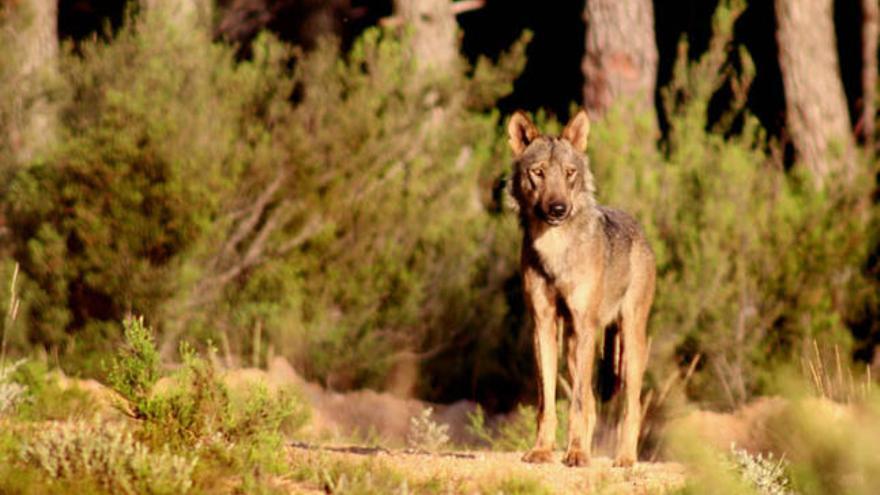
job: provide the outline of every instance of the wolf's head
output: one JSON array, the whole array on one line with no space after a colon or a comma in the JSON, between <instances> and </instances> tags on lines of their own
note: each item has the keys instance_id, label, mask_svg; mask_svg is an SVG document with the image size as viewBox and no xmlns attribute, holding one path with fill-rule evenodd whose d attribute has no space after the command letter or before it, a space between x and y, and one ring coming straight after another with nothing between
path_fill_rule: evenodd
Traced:
<instances>
[{"instance_id":1,"label":"wolf's head","mask_svg":"<svg viewBox=\"0 0 880 495\"><path fill-rule=\"evenodd\" d=\"M567 124L560 137L542 135L525 114L519 111L514 113L507 124L509 142L515 158L513 184L513 194L525 219L542 221L552 225L559 225L592 205L594 189L593 179L585 153L590 124L586 113L581 109Z\"/></svg>"}]
</instances>

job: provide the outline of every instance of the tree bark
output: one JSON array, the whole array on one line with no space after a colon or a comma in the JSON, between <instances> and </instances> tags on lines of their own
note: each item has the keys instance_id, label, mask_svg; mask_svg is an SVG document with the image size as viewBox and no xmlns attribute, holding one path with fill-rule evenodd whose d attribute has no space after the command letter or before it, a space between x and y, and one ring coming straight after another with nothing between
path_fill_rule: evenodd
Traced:
<instances>
[{"instance_id":1,"label":"tree bark","mask_svg":"<svg viewBox=\"0 0 880 495\"><path fill-rule=\"evenodd\" d=\"M53 80L57 75L57 65L59 46L57 35L57 2L53 0L28 0L10 4L12 10L10 18L13 28L13 40L12 56L14 60L13 81L18 90L14 103L19 117L11 123L9 138L13 152L18 163L26 163L45 148L54 138L57 120L56 112L49 95Z\"/></svg>"},{"instance_id":2,"label":"tree bark","mask_svg":"<svg viewBox=\"0 0 880 495\"><path fill-rule=\"evenodd\" d=\"M458 59L457 25L451 1L447 0L395 0L394 5L395 17L399 18L402 24L411 29L409 43L413 59L422 74L432 74L440 76L450 73L455 70Z\"/></svg>"},{"instance_id":3,"label":"tree bark","mask_svg":"<svg viewBox=\"0 0 880 495\"><path fill-rule=\"evenodd\" d=\"M587 0L584 15L586 26L586 48L582 66L585 81L583 91L584 105L592 118L599 118L618 102L629 100L636 105L636 112L649 112L656 126L656 116L654 100L657 75L658 55L655 38L653 5L651 0Z\"/></svg>"},{"instance_id":4,"label":"tree bark","mask_svg":"<svg viewBox=\"0 0 880 495\"><path fill-rule=\"evenodd\" d=\"M877 54L880 31L880 8L877 0L862 0L862 74L861 78L863 99L861 122L862 134L866 149L873 153L874 149L876 106L876 94L878 75Z\"/></svg>"},{"instance_id":5,"label":"tree bark","mask_svg":"<svg viewBox=\"0 0 880 495\"><path fill-rule=\"evenodd\" d=\"M832 0L775 0L779 57L785 95L787 128L791 136L798 159L811 171L820 185L830 173L847 173L853 169L854 145L850 125L846 99L840 76L833 19Z\"/></svg>"},{"instance_id":6,"label":"tree bark","mask_svg":"<svg viewBox=\"0 0 880 495\"><path fill-rule=\"evenodd\" d=\"M170 25L178 29L187 30L199 27L209 28L212 14L212 0L141 0L141 6L148 11L162 11Z\"/></svg>"}]
</instances>

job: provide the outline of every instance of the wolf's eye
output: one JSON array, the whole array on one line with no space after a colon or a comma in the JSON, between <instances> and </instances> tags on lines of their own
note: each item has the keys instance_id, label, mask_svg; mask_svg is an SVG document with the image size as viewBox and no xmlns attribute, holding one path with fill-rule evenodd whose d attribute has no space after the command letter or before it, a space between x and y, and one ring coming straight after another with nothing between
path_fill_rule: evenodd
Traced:
<instances>
[{"instance_id":1,"label":"wolf's eye","mask_svg":"<svg viewBox=\"0 0 880 495\"><path fill-rule=\"evenodd\" d=\"M576 173L576 169L567 169L565 173L566 173L566 177L569 179L573 178Z\"/></svg>"},{"instance_id":2,"label":"wolf's eye","mask_svg":"<svg viewBox=\"0 0 880 495\"><path fill-rule=\"evenodd\" d=\"M535 168L530 170L531 173L535 176L539 178L543 178L544 174L544 172L542 168Z\"/></svg>"}]
</instances>

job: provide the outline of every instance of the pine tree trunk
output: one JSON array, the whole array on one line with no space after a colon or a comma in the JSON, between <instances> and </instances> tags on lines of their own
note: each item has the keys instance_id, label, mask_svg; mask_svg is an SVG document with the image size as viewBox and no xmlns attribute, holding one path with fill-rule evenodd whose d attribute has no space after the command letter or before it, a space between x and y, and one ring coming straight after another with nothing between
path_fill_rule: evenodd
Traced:
<instances>
[{"instance_id":1,"label":"pine tree trunk","mask_svg":"<svg viewBox=\"0 0 880 495\"><path fill-rule=\"evenodd\" d=\"M395 0L394 5L395 15L407 29L411 29L409 41L413 58L421 73L429 73L441 76L455 70L458 58L457 25L451 2L447 0Z\"/></svg>"},{"instance_id":2,"label":"pine tree trunk","mask_svg":"<svg viewBox=\"0 0 880 495\"><path fill-rule=\"evenodd\" d=\"M833 20L832 0L775 0L780 67L785 91L787 128L791 136L798 159L812 172L819 184L831 173L848 173L853 165L854 145L850 126L846 99L840 76Z\"/></svg>"},{"instance_id":3,"label":"pine tree trunk","mask_svg":"<svg viewBox=\"0 0 880 495\"><path fill-rule=\"evenodd\" d=\"M656 126L655 106L654 102L658 60L658 53L655 40L653 4L651 0L587 0L584 15L586 26L586 49L582 64L582 69L585 79L583 95L585 106L592 118L602 117L613 105L628 100L635 104L635 111L649 113Z\"/></svg>"},{"instance_id":4,"label":"pine tree trunk","mask_svg":"<svg viewBox=\"0 0 880 495\"><path fill-rule=\"evenodd\" d=\"M877 55L878 45L878 36L880 36L880 8L877 0L862 0L862 79L861 77L863 98L861 122L862 135L864 139L865 146L870 152L874 151L876 108L876 94L878 75Z\"/></svg>"},{"instance_id":5,"label":"pine tree trunk","mask_svg":"<svg viewBox=\"0 0 880 495\"><path fill-rule=\"evenodd\" d=\"M182 30L192 29L198 27L202 27L206 28L210 26L212 11L212 0L141 0L141 4L144 9L148 11L156 11L161 10L165 16L166 14L169 25Z\"/></svg>"},{"instance_id":6,"label":"pine tree trunk","mask_svg":"<svg viewBox=\"0 0 880 495\"><path fill-rule=\"evenodd\" d=\"M57 63L59 47L57 35L57 2L53 0L27 0L11 5L14 10L10 17L14 35L12 39L15 46L10 54L13 59L15 66L13 77L20 91L16 98L15 104L19 114L18 119L11 123L9 137L16 160L20 163L25 163L41 152L54 138L57 120L56 109L50 100L49 94L53 79L57 76Z\"/></svg>"}]
</instances>

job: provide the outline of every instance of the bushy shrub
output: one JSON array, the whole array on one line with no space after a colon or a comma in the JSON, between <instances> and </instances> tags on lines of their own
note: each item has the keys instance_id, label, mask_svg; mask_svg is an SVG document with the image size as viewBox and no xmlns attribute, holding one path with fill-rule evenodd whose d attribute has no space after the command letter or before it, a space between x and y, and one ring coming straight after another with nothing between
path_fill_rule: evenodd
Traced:
<instances>
[{"instance_id":1,"label":"bushy shrub","mask_svg":"<svg viewBox=\"0 0 880 495\"><path fill-rule=\"evenodd\" d=\"M0 362L0 417L13 412L15 408L19 403L26 392L28 388L13 380L13 376L16 371L25 361L21 360L13 363Z\"/></svg>"},{"instance_id":2,"label":"bushy shrub","mask_svg":"<svg viewBox=\"0 0 880 495\"><path fill-rule=\"evenodd\" d=\"M534 445L537 431L537 409L532 406L519 404L514 411L504 417L495 418L493 424L487 423L485 413L482 407L478 407L473 413L468 413L468 423L466 430L470 436L492 450L507 451L527 451ZM567 401L559 400L556 405L557 417L556 444L561 446L566 444L567 439L568 413L569 405Z\"/></svg>"},{"instance_id":3,"label":"bushy shrub","mask_svg":"<svg viewBox=\"0 0 880 495\"><path fill-rule=\"evenodd\" d=\"M181 366L168 379L164 387L156 387L160 376L158 354L151 330L143 324L143 318L130 318L125 321L125 344L111 364L109 375L111 387L118 393L123 402L119 408L141 423L142 435L156 445L169 444L178 447L193 447L218 441L232 443L246 443L260 438L265 433L280 434L284 425L286 432L294 432L308 420L308 412L298 395L291 390L282 389L272 394L262 385L249 386L246 390L232 393L223 382L219 372L211 361L200 357L189 345L181 344Z\"/></svg>"},{"instance_id":4,"label":"bushy shrub","mask_svg":"<svg viewBox=\"0 0 880 495\"><path fill-rule=\"evenodd\" d=\"M242 102L229 90L238 79L229 51L210 43L205 32L178 33L150 16L119 32L111 44L95 41L81 45L81 54L68 53L62 57L61 70L67 96L59 111L63 117L59 143L43 157L18 171L5 193L3 201L14 253L30 283L22 296L29 304L23 323L31 342L86 357L97 350L106 351L120 338L116 323L128 311L154 314L180 285L180 255L193 246L214 213L218 196L228 185L224 174L233 175L238 163L231 149ZM77 363L93 370L98 360Z\"/></svg>"},{"instance_id":5,"label":"bushy shrub","mask_svg":"<svg viewBox=\"0 0 880 495\"><path fill-rule=\"evenodd\" d=\"M152 452L134 438L122 425L110 423L103 425L97 425L84 422L59 423L36 433L26 441L22 451L23 460L42 469L49 477L67 480L75 480L82 477L95 479L98 484L115 493L134 494L138 493L161 494L186 493L192 484L192 473L196 463L193 459L171 454L167 448L159 452Z\"/></svg>"},{"instance_id":6,"label":"bushy shrub","mask_svg":"<svg viewBox=\"0 0 880 495\"><path fill-rule=\"evenodd\" d=\"M12 373L12 379L24 389L21 399L15 411L15 418L20 420L37 421L85 418L93 416L99 407L95 403L95 397L75 384L64 384L59 374L55 372L50 372L46 363L38 360L27 360Z\"/></svg>"},{"instance_id":7,"label":"bushy shrub","mask_svg":"<svg viewBox=\"0 0 880 495\"><path fill-rule=\"evenodd\" d=\"M142 317L128 317L123 321L124 337L124 345L117 353L110 366L108 377L109 384L118 394L130 404L135 417L141 418L147 416L151 408L149 404L153 388L160 377L160 359L150 331L145 325Z\"/></svg>"},{"instance_id":8,"label":"bushy shrub","mask_svg":"<svg viewBox=\"0 0 880 495\"><path fill-rule=\"evenodd\" d=\"M60 350L68 370L98 371L95 357L121 339L116 322L129 312L151 315L163 357L170 357L182 337L222 336L233 354L257 355L269 345L292 360L309 376L338 388L382 384L399 351L437 351L476 331L496 340L503 337L507 307L503 285L510 274L506 254L514 223L494 219L487 208L491 181L501 167L497 113L486 110L510 88L523 63L525 36L497 65L481 60L469 76L458 72L438 80L419 78L399 36L390 30L371 29L345 54L329 39L307 54L264 35L255 40L249 60L235 61L233 48L211 41L207 32L172 30L150 13L129 20L111 40L86 41L60 60L66 98L61 106L61 140L45 157L18 171L3 198L14 254L27 277L25 327L29 343ZM468 365L455 362L454 374L471 373Z\"/></svg>"},{"instance_id":9,"label":"bushy shrub","mask_svg":"<svg viewBox=\"0 0 880 495\"><path fill-rule=\"evenodd\" d=\"M789 495L793 493L790 488L790 483L786 471L787 463L784 458L775 459L772 452L766 455L759 453L753 454L744 449L739 449L732 444L730 454L732 466L749 485L760 495Z\"/></svg>"},{"instance_id":10,"label":"bushy shrub","mask_svg":"<svg viewBox=\"0 0 880 495\"><path fill-rule=\"evenodd\" d=\"M426 407L419 414L411 417L407 439L407 445L411 448L425 450L429 452L436 452L447 447L450 440L448 432L449 425L437 423L432 417L434 408Z\"/></svg>"}]
</instances>

